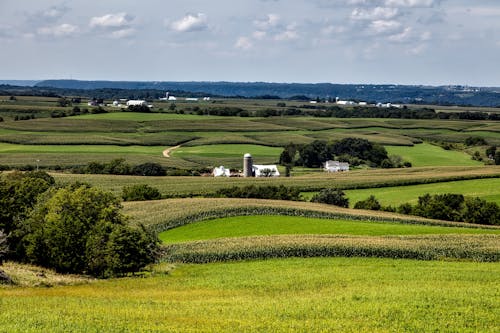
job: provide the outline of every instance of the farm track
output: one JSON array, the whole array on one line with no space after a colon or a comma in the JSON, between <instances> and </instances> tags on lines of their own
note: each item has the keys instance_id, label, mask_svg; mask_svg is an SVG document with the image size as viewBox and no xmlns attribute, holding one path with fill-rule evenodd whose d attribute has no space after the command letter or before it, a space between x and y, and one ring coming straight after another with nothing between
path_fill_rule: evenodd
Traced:
<instances>
[{"instance_id":1,"label":"farm track","mask_svg":"<svg viewBox=\"0 0 500 333\"><path fill-rule=\"evenodd\" d=\"M177 146L165 149L163 152L163 156L167 158L170 158L171 157L170 154L172 151L181 147L181 145L177 145Z\"/></svg>"}]
</instances>

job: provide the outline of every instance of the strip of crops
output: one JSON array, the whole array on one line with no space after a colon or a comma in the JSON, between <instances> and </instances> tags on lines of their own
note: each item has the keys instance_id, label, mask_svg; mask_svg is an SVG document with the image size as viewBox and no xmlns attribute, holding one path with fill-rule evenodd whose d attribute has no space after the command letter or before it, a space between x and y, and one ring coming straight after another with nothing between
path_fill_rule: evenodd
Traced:
<instances>
[{"instance_id":1,"label":"strip of crops","mask_svg":"<svg viewBox=\"0 0 500 333\"><path fill-rule=\"evenodd\" d=\"M234 238L224 238L212 240L181 243L165 246L163 260L171 262L202 263L259 259L295 257L372 257L402 259L433 260L466 260L482 262L496 262L500 260L500 237L496 235L454 235L408 236L364 237L348 236L313 235L285 235L281 236L265 236Z\"/></svg>"},{"instance_id":2,"label":"strip of crops","mask_svg":"<svg viewBox=\"0 0 500 333\"><path fill-rule=\"evenodd\" d=\"M170 197L195 196L210 194L219 189L236 186L244 186L252 184L257 186L276 185L281 185L298 188L302 191L317 191L325 188L334 187L346 189L377 188L381 187L425 184L461 180L495 178L500 177L500 167L493 166L489 167L479 166L481 167L431 167L396 169L362 170L335 174L318 173L311 175L295 177L261 178L224 178L200 177L151 177L115 176L63 174L51 174L60 182L72 182L76 181L85 182L115 192L120 192L123 186L130 186L138 184L147 184L157 187L163 195ZM158 157L168 162L168 158Z\"/></svg>"},{"instance_id":3,"label":"strip of crops","mask_svg":"<svg viewBox=\"0 0 500 333\"><path fill-rule=\"evenodd\" d=\"M385 212L368 211L347 209L335 206L314 203L273 200L249 199L215 198L188 198L184 199L174 199L124 203L124 212L131 217L131 223L136 224L142 223L155 232L160 232L180 226L204 220L234 216L257 215L276 215L297 216L317 218L376 221L395 222L402 223L445 226L499 229L494 226L485 226L455 222L440 221Z\"/></svg>"}]
</instances>

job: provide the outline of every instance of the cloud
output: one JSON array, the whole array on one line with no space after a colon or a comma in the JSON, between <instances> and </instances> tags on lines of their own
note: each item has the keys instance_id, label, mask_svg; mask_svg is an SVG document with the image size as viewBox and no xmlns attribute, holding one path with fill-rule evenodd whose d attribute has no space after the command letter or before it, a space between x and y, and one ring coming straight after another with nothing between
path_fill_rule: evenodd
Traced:
<instances>
[{"instance_id":1,"label":"cloud","mask_svg":"<svg viewBox=\"0 0 500 333\"><path fill-rule=\"evenodd\" d=\"M397 16L399 12L397 8L381 7L377 7L370 10L356 8L352 11L351 15L351 19L358 20L378 20L385 19L383 20L391 19Z\"/></svg>"},{"instance_id":2,"label":"cloud","mask_svg":"<svg viewBox=\"0 0 500 333\"><path fill-rule=\"evenodd\" d=\"M172 29L178 32L185 32L202 31L208 29L208 20L205 14L201 13L196 14L188 14L181 19L172 23L171 26Z\"/></svg>"},{"instance_id":3,"label":"cloud","mask_svg":"<svg viewBox=\"0 0 500 333\"><path fill-rule=\"evenodd\" d=\"M299 38L299 35L296 29L296 25L294 24L290 24L292 25L287 26L285 30L275 35L274 39L278 41L287 41L294 40Z\"/></svg>"},{"instance_id":4,"label":"cloud","mask_svg":"<svg viewBox=\"0 0 500 333\"><path fill-rule=\"evenodd\" d=\"M43 17L46 21L56 21L64 16L66 13L70 11L70 8L64 4L53 6L52 6L47 9L40 12L36 15Z\"/></svg>"},{"instance_id":5,"label":"cloud","mask_svg":"<svg viewBox=\"0 0 500 333\"><path fill-rule=\"evenodd\" d=\"M387 6L400 7L431 7L435 6L441 2L438 0L385 0L385 5Z\"/></svg>"},{"instance_id":6,"label":"cloud","mask_svg":"<svg viewBox=\"0 0 500 333\"><path fill-rule=\"evenodd\" d=\"M267 14L265 18L259 19L254 21L254 26L261 30L268 30L274 28L278 26L280 21L280 16L276 14Z\"/></svg>"},{"instance_id":7,"label":"cloud","mask_svg":"<svg viewBox=\"0 0 500 333\"><path fill-rule=\"evenodd\" d=\"M246 50L251 49L253 46L253 44L249 37L239 37L235 44L235 48Z\"/></svg>"},{"instance_id":8,"label":"cloud","mask_svg":"<svg viewBox=\"0 0 500 333\"><path fill-rule=\"evenodd\" d=\"M369 26L369 31L374 34L385 34L394 33L398 32L401 28L401 23L397 21L393 20L378 20L371 22Z\"/></svg>"},{"instance_id":9,"label":"cloud","mask_svg":"<svg viewBox=\"0 0 500 333\"><path fill-rule=\"evenodd\" d=\"M103 16L97 17L92 17L89 24L91 28L112 29L119 29L127 27L131 25L133 18L124 12L113 14L108 14Z\"/></svg>"},{"instance_id":10,"label":"cloud","mask_svg":"<svg viewBox=\"0 0 500 333\"><path fill-rule=\"evenodd\" d=\"M60 25L52 26L42 27L36 30L38 35L56 37L68 37L73 35L79 32L79 28L77 26L70 24L65 23Z\"/></svg>"},{"instance_id":11,"label":"cloud","mask_svg":"<svg viewBox=\"0 0 500 333\"><path fill-rule=\"evenodd\" d=\"M136 30L132 28L124 28L126 29L115 30L117 31L112 31L109 36L109 37L117 39L132 37L135 34Z\"/></svg>"}]
</instances>

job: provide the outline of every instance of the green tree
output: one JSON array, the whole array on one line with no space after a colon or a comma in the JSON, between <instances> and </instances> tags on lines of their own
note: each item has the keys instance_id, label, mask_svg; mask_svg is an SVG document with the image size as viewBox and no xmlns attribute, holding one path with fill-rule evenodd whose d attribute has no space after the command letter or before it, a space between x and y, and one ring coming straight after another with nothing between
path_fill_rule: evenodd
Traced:
<instances>
[{"instance_id":1,"label":"green tree","mask_svg":"<svg viewBox=\"0 0 500 333\"><path fill-rule=\"evenodd\" d=\"M496 151L494 158L495 163L496 165L500 165L500 151Z\"/></svg>"},{"instance_id":2,"label":"green tree","mask_svg":"<svg viewBox=\"0 0 500 333\"><path fill-rule=\"evenodd\" d=\"M154 261L153 257L141 257L139 262L134 261L140 256L133 253L135 244L127 244L132 252L129 254L125 252L115 253L116 248L112 244L112 234L123 233L134 235L127 238L131 243L137 241L137 233L154 243L151 237L141 234L146 232L141 229L133 230L125 224L125 218L120 212L120 201L110 193L83 185L78 187L68 187L48 192L45 196L36 206L26 224L27 228L23 240L23 244L26 249L26 256L29 261L47 267L53 268L60 272L69 273L89 273L99 276L110 276L116 274L122 274L128 269L142 267L143 263ZM158 245L152 244L145 244L153 248ZM114 258L112 263L108 257ZM117 272L115 267L121 267ZM121 241L122 249L125 245Z\"/></svg>"},{"instance_id":3,"label":"green tree","mask_svg":"<svg viewBox=\"0 0 500 333\"><path fill-rule=\"evenodd\" d=\"M330 188L319 191L320 192L312 197L311 202L323 203L347 208L349 205L349 200L345 197L345 193L339 189L335 189Z\"/></svg>"},{"instance_id":4,"label":"green tree","mask_svg":"<svg viewBox=\"0 0 500 333\"><path fill-rule=\"evenodd\" d=\"M377 210L381 210L381 206L379 202L375 197L374 195L370 195L367 199L360 201L356 202L356 203L354 207L356 209Z\"/></svg>"},{"instance_id":5,"label":"green tree","mask_svg":"<svg viewBox=\"0 0 500 333\"><path fill-rule=\"evenodd\" d=\"M137 201L152 200L156 200L161 199L161 194L158 189L153 187L146 184L141 184L139 185L127 186L123 188L122 193L122 197L124 201Z\"/></svg>"},{"instance_id":6,"label":"green tree","mask_svg":"<svg viewBox=\"0 0 500 333\"><path fill-rule=\"evenodd\" d=\"M0 230L0 265L4 264L3 263L3 261L6 256L8 252L8 250L7 235L2 231L4 230Z\"/></svg>"}]
</instances>

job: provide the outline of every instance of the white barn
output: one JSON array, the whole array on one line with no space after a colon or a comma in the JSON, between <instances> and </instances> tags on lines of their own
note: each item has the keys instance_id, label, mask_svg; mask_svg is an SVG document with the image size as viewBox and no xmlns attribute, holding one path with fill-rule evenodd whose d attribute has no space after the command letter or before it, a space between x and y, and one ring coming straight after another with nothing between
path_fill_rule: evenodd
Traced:
<instances>
[{"instance_id":1,"label":"white barn","mask_svg":"<svg viewBox=\"0 0 500 333\"><path fill-rule=\"evenodd\" d=\"M254 164L253 166L253 170L255 177L278 177L281 175L280 174L276 165L258 165Z\"/></svg>"},{"instance_id":2,"label":"white barn","mask_svg":"<svg viewBox=\"0 0 500 333\"><path fill-rule=\"evenodd\" d=\"M328 172L332 172L349 171L349 163L341 162L337 161L333 161L329 160L330 161L326 161L324 166L324 170Z\"/></svg>"},{"instance_id":3,"label":"white barn","mask_svg":"<svg viewBox=\"0 0 500 333\"><path fill-rule=\"evenodd\" d=\"M225 166L215 167L212 173L214 177L230 177L230 169L227 169L224 167Z\"/></svg>"}]
</instances>

